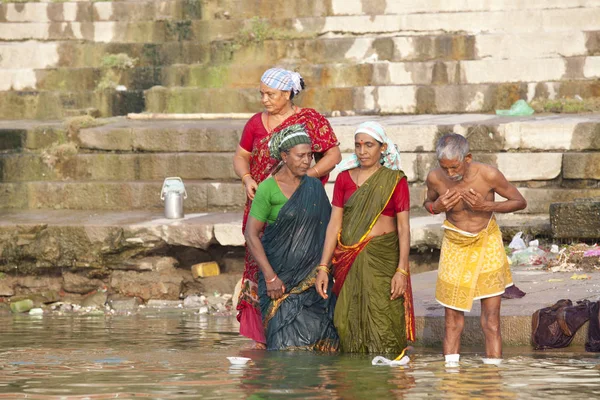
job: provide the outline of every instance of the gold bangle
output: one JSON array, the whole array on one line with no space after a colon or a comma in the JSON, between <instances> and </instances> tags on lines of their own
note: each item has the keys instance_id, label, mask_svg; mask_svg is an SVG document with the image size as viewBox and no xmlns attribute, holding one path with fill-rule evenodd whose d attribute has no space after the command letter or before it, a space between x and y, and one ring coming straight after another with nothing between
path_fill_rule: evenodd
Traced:
<instances>
[{"instance_id":1,"label":"gold bangle","mask_svg":"<svg viewBox=\"0 0 600 400\"><path fill-rule=\"evenodd\" d=\"M317 168L316 169L316 165L312 167L315 171L317 173L317 177L320 177L321 175Z\"/></svg>"},{"instance_id":2,"label":"gold bangle","mask_svg":"<svg viewBox=\"0 0 600 400\"><path fill-rule=\"evenodd\" d=\"M409 275L409 273L405 270L399 267L396 270L396 272L398 272L402 274L403 275L408 277Z\"/></svg>"},{"instance_id":3,"label":"gold bangle","mask_svg":"<svg viewBox=\"0 0 600 400\"><path fill-rule=\"evenodd\" d=\"M276 274L272 279L266 280L265 279L266 283L273 283L278 277Z\"/></svg>"},{"instance_id":4,"label":"gold bangle","mask_svg":"<svg viewBox=\"0 0 600 400\"><path fill-rule=\"evenodd\" d=\"M245 174L241 177L241 181L243 185L245 185L244 180L245 177L247 176L251 176L251 173L247 173Z\"/></svg>"},{"instance_id":5,"label":"gold bangle","mask_svg":"<svg viewBox=\"0 0 600 400\"><path fill-rule=\"evenodd\" d=\"M327 273L328 275L330 274L330 270L327 265L326 265L320 264L322 265L318 265L316 269L318 270L316 271L323 271Z\"/></svg>"}]
</instances>

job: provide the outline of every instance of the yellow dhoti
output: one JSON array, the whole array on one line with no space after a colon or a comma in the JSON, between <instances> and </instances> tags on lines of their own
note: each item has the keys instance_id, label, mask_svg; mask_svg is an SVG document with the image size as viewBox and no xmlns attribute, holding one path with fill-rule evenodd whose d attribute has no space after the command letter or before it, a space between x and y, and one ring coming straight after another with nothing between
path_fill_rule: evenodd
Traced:
<instances>
[{"instance_id":1,"label":"yellow dhoti","mask_svg":"<svg viewBox=\"0 0 600 400\"><path fill-rule=\"evenodd\" d=\"M512 277L502 239L502 235L494 217L492 217L486 228L476 234L462 231L446 220L443 224L444 234L441 251L436 288L436 300L444 306L460 311L470 311L474 300L491 297L503 294L506 287L513 285Z\"/></svg>"}]
</instances>

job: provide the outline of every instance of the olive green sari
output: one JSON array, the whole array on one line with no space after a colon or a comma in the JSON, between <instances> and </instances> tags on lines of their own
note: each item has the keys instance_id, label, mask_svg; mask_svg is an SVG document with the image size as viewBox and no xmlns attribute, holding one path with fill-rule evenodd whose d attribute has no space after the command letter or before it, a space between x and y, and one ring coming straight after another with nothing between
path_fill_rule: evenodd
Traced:
<instances>
[{"instance_id":1,"label":"olive green sari","mask_svg":"<svg viewBox=\"0 0 600 400\"><path fill-rule=\"evenodd\" d=\"M333 260L335 282L333 291L337 298L334 314L334 324L340 338L341 349L346 352L391 353L397 354L407 347L407 340L414 340L414 321L410 280L405 296L390 301L391 280L395 273L399 262L399 241L397 231L370 238L369 233L391 197L395 187L404 175L402 171L397 171L382 167L369 178L348 200L344 206L342 226Z\"/></svg>"}]
</instances>

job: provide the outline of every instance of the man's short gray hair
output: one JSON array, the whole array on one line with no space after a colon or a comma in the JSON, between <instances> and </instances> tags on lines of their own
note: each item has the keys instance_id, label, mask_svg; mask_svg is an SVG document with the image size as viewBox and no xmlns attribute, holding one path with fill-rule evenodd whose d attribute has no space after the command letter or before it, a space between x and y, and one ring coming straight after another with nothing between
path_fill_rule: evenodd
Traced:
<instances>
[{"instance_id":1,"label":"man's short gray hair","mask_svg":"<svg viewBox=\"0 0 600 400\"><path fill-rule=\"evenodd\" d=\"M464 137L455 133L449 133L442 136L438 141L436 145L436 152L438 161L443 159L463 161L465 157L470 151L468 142Z\"/></svg>"}]
</instances>

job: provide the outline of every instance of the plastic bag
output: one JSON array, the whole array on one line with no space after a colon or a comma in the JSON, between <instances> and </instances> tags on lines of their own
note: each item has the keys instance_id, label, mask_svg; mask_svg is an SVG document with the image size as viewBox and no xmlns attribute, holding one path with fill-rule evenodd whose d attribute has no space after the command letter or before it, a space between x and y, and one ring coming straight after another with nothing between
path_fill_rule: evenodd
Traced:
<instances>
[{"instance_id":1,"label":"plastic bag","mask_svg":"<svg viewBox=\"0 0 600 400\"><path fill-rule=\"evenodd\" d=\"M513 267L522 266L537 266L546 265L548 261L547 254L546 252L538 247L539 242L536 240L530 242L528 247L524 249L520 250L514 251L511 256L511 263Z\"/></svg>"},{"instance_id":2,"label":"plastic bag","mask_svg":"<svg viewBox=\"0 0 600 400\"><path fill-rule=\"evenodd\" d=\"M523 239L522 238L523 232L517 232L513 237L509 245L507 246L511 249L516 250L521 250L526 248L527 247Z\"/></svg>"},{"instance_id":3,"label":"plastic bag","mask_svg":"<svg viewBox=\"0 0 600 400\"><path fill-rule=\"evenodd\" d=\"M502 116L528 116L534 114L534 109L528 105L526 101L521 99L517 101L513 104L509 110L496 110L496 114Z\"/></svg>"},{"instance_id":4,"label":"plastic bag","mask_svg":"<svg viewBox=\"0 0 600 400\"><path fill-rule=\"evenodd\" d=\"M376 356L372 361L372 365L377 365L382 366L380 365L395 366L400 366L407 365L411 359L407 356L403 356L400 360L390 360L384 357L380 356Z\"/></svg>"}]
</instances>

